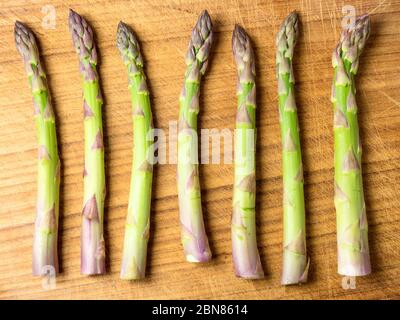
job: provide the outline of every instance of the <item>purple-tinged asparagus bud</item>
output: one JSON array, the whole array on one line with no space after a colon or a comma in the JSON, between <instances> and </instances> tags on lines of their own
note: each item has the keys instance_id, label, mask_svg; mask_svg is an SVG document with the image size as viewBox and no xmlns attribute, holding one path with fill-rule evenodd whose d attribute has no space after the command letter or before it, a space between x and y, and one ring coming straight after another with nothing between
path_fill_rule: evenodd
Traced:
<instances>
[{"instance_id":1,"label":"purple-tinged asparagus bud","mask_svg":"<svg viewBox=\"0 0 400 320\"><path fill-rule=\"evenodd\" d=\"M139 73L139 68L143 68L143 59L141 55L139 43L135 34L131 28L127 25L121 21L120 21L118 25L117 34L117 48L119 49L121 56L125 62L125 64L131 64L132 69L131 72L133 74Z\"/></svg>"},{"instance_id":2,"label":"purple-tinged asparagus bud","mask_svg":"<svg viewBox=\"0 0 400 320\"><path fill-rule=\"evenodd\" d=\"M244 29L238 25L235 25L235 27L232 38L232 46L233 54L238 68L239 78L240 83L246 83L255 82L254 54L250 40Z\"/></svg>"},{"instance_id":3,"label":"purple-tinged asparagus bud","mask_svg":"<svg viewBox=\"0 0 400 320\"><path fill-rule=\"evenodd\" d=\"M19 21L16 21L14 30L16 47L26 63L33 64L37 64L39 61L39 55L35 37L31 30Z\"/></svg>"},{"instance_id":4,"label":"purple-tinged asparagus bud","mask_svg":"<svg viewBox=\"0 0 400 320\"><path fill-rule=\"evenodd\" d=\"M73 44L77 53L79 57L80 63L80 70L85 80L98 81L98 76L96 71L97 59L97 52L96 47L94 44L94 39L93 32L90 26L83 17L82 17L74 11L70 9L69 14L69 28L72 35Z\"/></svg>"},{"instance_id":5,"label":"purple-tinged asparagus bud","mask_svg":"<svg viewBox=\"0 0 400 320\"><path fill-rule=\"evenodd\" d=\"M370 19L368 14L365 14L356 18L354 25L342 31L341 38L339 44L339 51L342 55L344 59L350 62L352 66L350 71L354 74L356 74L358 69L358 65L359 57L363 50L365 46L367 40L370 34Z\"/></svg>"},{"instance_id":6,"label":"purple-tinged asparagus bud","mask_svg":"<svg viewBox=\"0 0 400 320\"><path fill-rule=\"evenodd\" d=\"M32 92L44 91L47 90L46 77L41 65L38 48L35 37L33 33L30 29L20 22L16 21L14 30L15 40L16 46L23 59L26 72L30 78L31 88L32 86Z\"/></svg>"},{"instance_id":7,"label":"purple-tinged asparagus bud","mask_svg":"<svg viewBox=\"0 0 400 320\"><path fill-rule=\"evenodd\" d=\"M208 59L213 41L213 37L212 24L211 19L207 11L205 9L201 14L195 26L192 31L192 35L187 52L186 57L186 63L188 66L193 65L190 74L190 78L194 81L198 81L199 77L205 73Z\"/></svg>"}]
</instances>

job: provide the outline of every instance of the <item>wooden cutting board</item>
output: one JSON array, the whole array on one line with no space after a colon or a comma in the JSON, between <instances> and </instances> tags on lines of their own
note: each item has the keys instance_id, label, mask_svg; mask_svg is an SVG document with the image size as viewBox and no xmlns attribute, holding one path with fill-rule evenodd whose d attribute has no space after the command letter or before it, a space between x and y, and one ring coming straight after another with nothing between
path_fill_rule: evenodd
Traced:
<instances>
[{"instance_id":1,"label":"wooden cutting board","mask_svg":"<svg viewBox=\"0 0 400 320\"><path fill-rule=\"evenodd\" d=\"M329 98L332 78L331 53L339 36L344 1L207 1L149 0L121 1L69 1L70 6L90 22L96 35L100 58L100 76L105 99L104 112L107 176L106 225L107 276L90 277L80 276L80 230L82 199L83 139L81 79L67 24L68 7L62 0L38 1L28 5L26 1L2 0L0 6L0 126L0 298L35 299L174 299L361 299L400 299L400 154L400 1L352 1L358 13L371 13L372 33L362 58L357 82L361 132L364 147L363 164L373 274L357 280L355 289L342 289L342 278L336 273L336 230L333 200L333 154L332 107ZM175 165L157 165L155 172L147 279L139 282L124 282L119 279L122 245L130 179L132 131L130 97L127 87L127 76L115 44L116 27L120 19L132 26L140 39L150 86L155 126L168 132L169 121L177 119L179 95L185 67L183 58L192 28L200 12L206 7L214 20L216 37L209 69L202 88L200 128L233 129L236 109L235 84L236 76L231 49L231 35L235 22L245 27L253 41L257 58L258 84L257 220L259 249L266 274L265 280L247 281L234 277L231 254L230 228L233 169L232 164L202 165L200 171L206 224L214 259L208 265L195 265L184 261L180 240ZM36 192L36 138L31 97L21 59L14 46L13 26L16 19L32 27L39 39L56 112L62 168L60 242L61 273L53 290L43 289L41 280L31 276L31 252ZM303 286L280 287L282 248L282 194L280 134L278 120L274 36L281 21L292 9L300 13L301 29L294 65L297 83L297 97L304 159L307 218L307 243L311 261L309 282ZM44 6L50 3L55 9L55 29L45 28L53 8Z\"/></svg>"}]
</instances>

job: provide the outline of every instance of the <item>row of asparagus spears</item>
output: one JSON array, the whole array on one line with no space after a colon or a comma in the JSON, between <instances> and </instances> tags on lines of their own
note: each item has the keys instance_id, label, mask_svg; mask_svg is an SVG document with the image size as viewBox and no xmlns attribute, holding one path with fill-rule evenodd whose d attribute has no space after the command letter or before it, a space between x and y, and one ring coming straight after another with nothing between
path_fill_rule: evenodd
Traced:
<instances>
[{"instance_id":1,"label":"row of asparagus spears","mask_svg":"<svg viewBox=\"0 0 400 320\"><path fill-rule=\"evenodd\" d=\"M361 147L358 127L354 77L358 71L359 57L369 36L370 22L368 14L356 18L355 24L343 30L332 57L334 72L331 97L334 112L335 200L337 220L338 273L347 276L363 276L371 272L368 244L366 210L364 200L361 167ZM294 50L299 32L298 16L294 11L282 23L276 37L276 72L278 87L279 118L282 141L283 203L283 252L282 285L306 283L310 261L306 248L306 224L303 170L295 93L293 65ZM237 69L237 108L235 138L234 177L231 232L233 260L236 276L249 279L259 279L264 277L256 240L256 212L255 208L256 186L255 156L256 144L256 66L251 40L243 28L236 24L232 39L232 50ZM69 26L77 56L83 85L84 143L85 157L83 175L84 187L81 234L81 273L88 275L105 273L105 251L103 230L104 218L105 181L102 112L103 102L97 69L98 58L92 28L79 14L70 9ZM128 211L126 220L121 273L121 279L140 279L145 277L152 185L154 144L152 114L143 61L138 40L130 27L120 21L117 32L117 46L127 70L132 109L134 143ZM177 180L181 229L181 239L186 260L190 262L207 262L212 258L203 220L197 150L197 118L199 111L200 82L207 69L213 38L212 22L208 13L204 10L193 29L185 60L186 68L183 87L179 100L179 118ZM58 272L57 240L58 236L60 171L55 120L45 73L42 66L35 37L31 30L17 21L15 27L16 46L23 59L33 98L38 144L38 162L37 207L33 247L33 275L45 275L49 270Z\"/></svg>"}]
</instances>

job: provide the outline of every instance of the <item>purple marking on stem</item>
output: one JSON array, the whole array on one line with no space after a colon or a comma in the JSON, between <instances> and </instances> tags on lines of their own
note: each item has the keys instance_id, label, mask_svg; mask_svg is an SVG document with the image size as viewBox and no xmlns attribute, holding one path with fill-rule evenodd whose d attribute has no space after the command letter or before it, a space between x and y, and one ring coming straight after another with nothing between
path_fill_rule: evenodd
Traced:
<instances>
[{"instance_id":1,"label":"purple marking on stem","mask_svg":"<svg viewBox=\"0 0 400 320\"><path fill-rule=\"evenodd\" d=\"M237 112L236 118L236 122L241 123L251 124L252 123L246 106L244 103L242 103Z\"/></svg>"},{"instance_id":2,"label":"purple marking on stem","mask_svg":"<svg viewBox=\"0 0 400 320\"><path fill-rule=\"evenodd\" d=\"M342 168L344 172L346 172L354 170L359 170L360 167L358 162L352 150L349 150L344 159L343 162Z\"/></svg>"},{"instance_id":3,"label":"purple marking on stem","mask_svg":"<svg viewBox=\"0 0 400 320\"><path fill-rule=\"evenodd\" d=\"M295 239L294 239L289 243L285 246L285 249L299 254L304 255L306 254L305 239L304 235L303 230L300 230L300 231L296 237Z\"/></svg>"},{"instance_id":4,"label":"purple marking on stem","mask_svg":"<svg viewBox=\"0 0 400 320\"><path fill-rule=\"evenodd\" d=\"M84 118L91 117L94 115L90 107L86 101L85 99L83 103L84 114Z\"/></svg>"},{"instance_id":5,"label":"purple marking on stem","mask_svg":"<svg viewBox=\"0 0 400 320\"><path fill-rule=\"evenodd\" d=\"M334 115L334 127L337 128L341 127L343 128L347 128L349 127L348 122L344 113L337 107L335 112Z\"/></svg>"},{"instance_id":6,"label":"purple marking on stem","mask_svg":"<svg viewBox=\"0 0 400 320\"><path fill-rule=\"evenodd\" d=\"M186 184L186 189L189 190L193 189L193 188L197 190L199 186L198 178L197 167L195 167L189 176L188 176Z\"/></svg>"},{"instance_id":7,"label":"purple marking on stem","mask_svg":"<svg viewBox=\"0 0 400 320\"><path fill-rule=\"evenodd\" d=\"M45 145L40 145L38 148L38 159L41 160L50 160L51 158L50 154Z\"/></svg>"},{"instance_id":8,"label":"purple marking on stem","mask_svg":"<svg viewBox=\"0 0 400 320\"><path fill-rule=\"evenodd\" d=\"M99 216L97 204L96 197L94 194L92 197L87 200L82 211L83 216L84 216L89 220L94 220L98 221L99 220Z\"/></svg>"},{"instance_id":9,"label":"purple marking on stem","mask_svg":"<svg viewBox=\"0 0 400 320\"><path fill-rule=\"evenodd\" d=\"M101 132L100 129L96 135L95 140L92 145L92 150L101 149L105 148L104 147L103 141L103 137Z\"/></svg>"},{"instance_id":10,"label":"purple marking on stem","mask_svg":"<svg viewBox=\"0 0 400 320\"><path fill-rule=\"evenodd\" d=\"M256 182L255 175L256 174L252 173L242 178L242 180L237 184L238 189L242 190L242 191L254 193L256 189Z\"/></svg>"}]
</instances>

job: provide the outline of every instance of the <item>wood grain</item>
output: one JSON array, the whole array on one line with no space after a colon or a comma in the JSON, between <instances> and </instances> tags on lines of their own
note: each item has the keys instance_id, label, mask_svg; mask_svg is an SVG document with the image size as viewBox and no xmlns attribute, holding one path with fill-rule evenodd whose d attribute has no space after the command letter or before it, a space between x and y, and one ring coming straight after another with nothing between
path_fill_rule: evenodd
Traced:
<instances>
[{"instance_id":1,"label":"wood grain","mask_svg":"<svg viewBox=\"0 0 400 320\"><path fill-rule=\"evenodd\" d=\"M343 1L241 1L139 0L131 1L69 0L70 7L86 17L95 30L100 56L100 72L105 101L104 112L108 192L106 202L107 275L99 277L80 276L80 228L82 200L83 136L81 86L77 60L67 25L68 6L61 0L34 2L3 0L0 5L0 125L0 298L5 299L209 299L400 299L400 79L400 3L396 1L351 1L359 13L370 12L372 21L372 34L362 58L357 82L360 123L364 149L363 162L373 275L358 279L356 290L344 290L336 270L336 232L333 202L333 154L332 109L329 99L332 76L331 54L339 35ZM215 23L216 41L201 100L200 128L234 129L235 113L235 72L230 43L234 22L244 26L253 40L257 57L258 115L257 194L258 242L267 279L260 281L245 281L234 277L231 256L230 227L233 167L227 164L201 166L202 195L207 227L214 258L210 264L201 266L185 263L181 247L174 165L160 165L156 167L147 280L132 283L120 281L119 276L131 163L131 114L126 72L115 45L116 25L121 19L132 26L140 38L150 85L155 126L167 130L169 121L178 119L178 100L185 66L183 60L191 29L199 13L204 8L208 9ZM36 143L31 98L21 60L14 46L13 26L16 19L28 24L37 33L48 76L57 117L62 163L60 257L62 270L55 290L43 290L41 280L31 276L31 251L36 191ZM280 287L282 225L281 154L275 73L274 35L283 19L294 8L300 13L301 33L296 52L295 69L304 161L307 214L307 241L311 260L310 281L302 286ZM41 8L49 3L56 8L56 29L43 29Z\"/></svg>"}]
</instances>

